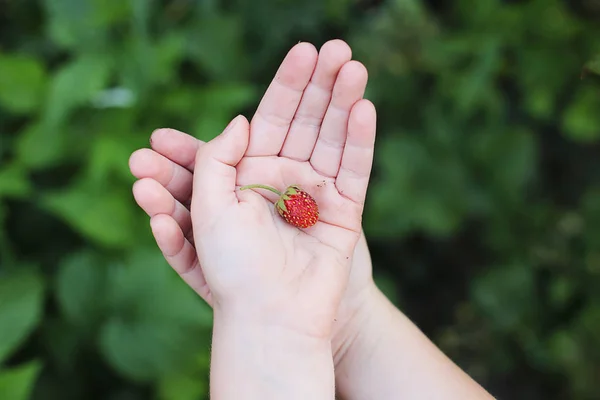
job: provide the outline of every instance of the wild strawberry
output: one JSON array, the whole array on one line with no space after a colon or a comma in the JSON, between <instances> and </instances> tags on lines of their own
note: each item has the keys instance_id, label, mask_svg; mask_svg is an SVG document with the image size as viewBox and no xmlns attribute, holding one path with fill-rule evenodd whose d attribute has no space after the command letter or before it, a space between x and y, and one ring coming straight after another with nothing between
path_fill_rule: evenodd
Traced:
<instances>
[{"instance_id":1,"label":"wild strawberry","mask_svg":"<svg viewBox=\"0 0 600 400\"><path fill-rule=\"evenodd\" d=\"M254 184L241 187L240 190L255 188L262 188L276 193L279 197L275 204L275 209L284 219L288 223L299 228L307 228L316 224L319 216L318 206L313 197L297 185L288 186L283 194L275 189L266 185Z\"/></svg>"}]
</instances>

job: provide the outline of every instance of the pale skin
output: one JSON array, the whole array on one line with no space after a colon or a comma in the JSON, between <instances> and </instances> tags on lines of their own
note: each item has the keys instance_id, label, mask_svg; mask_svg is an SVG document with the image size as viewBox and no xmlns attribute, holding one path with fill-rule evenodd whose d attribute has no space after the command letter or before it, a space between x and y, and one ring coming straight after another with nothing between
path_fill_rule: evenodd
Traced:
<instances>
[{"instance_id":1,"label":"pale skin","mask_svg":"<svg viewBox=\"0 0 600 400\"><path fill-rule=\"evenodd\" d=\"M308 43L297 44L288 53L250 123L238 116L227 132L206 144L186 134L170 129L159 129L151 135L151 148L135 151L130 160L131 171L138 179L133 188L137 203L150 215L153 234L167 261L197 293L215 309L211 387L212 398L296 398L333 399L335 389L342 399L485 399L493 398L439 351L401 312L391 305L374 284L368 247L361 229L361 218L372 163L376 121L374 105L363 98L368 73L361 63L351 60L351 50L345 42L333 39L318 51ZM276 194L258 189L239 192L240 185L262 183L283 190L288 184L299 184L316 198L321 210L320 221L313 227L301 231L283 222L272 209Z\"/></svg>"}]
</instances>

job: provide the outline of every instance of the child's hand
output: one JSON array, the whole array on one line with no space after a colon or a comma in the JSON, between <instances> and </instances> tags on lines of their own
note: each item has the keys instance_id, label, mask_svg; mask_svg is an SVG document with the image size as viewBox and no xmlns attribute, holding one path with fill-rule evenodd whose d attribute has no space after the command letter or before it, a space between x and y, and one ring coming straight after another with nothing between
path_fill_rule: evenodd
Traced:
<instances>
[{"instance_id":1,"label":"child's hand","mask_svg":"<svg viewBox=\"0 0 600 400\"><path fill-rule=\"evenodd\" d=\"M289 80L296 88L304 89L299 109L295 115L289 111L299 105L300 91L290 104L285 104L277 92L278 83L273 83L263 99L259 111L276 123L266 125L270 132L279 131L279 147L288 129L289 131L281 154L301 160L300 165L306 165L317 136L321 131L321 144L315 150L326 148L321 153L335 150L335 146L322 146L325 138L324 131L339 133L336 154L338 164L346 134L346 127L351 107L362 97L366 83L366 73L361 65L350 61L350 50L345 43L336 40L327 43L323 46L316 60L305 44L293 48L279 70L279 76ZM140 179L133 188L137 202L152 218L152 228L158 244L169 262L200 295L212 305L213 302L196 257L191 230L190 214L187 208L190 202L192 173L195 167L195 153L201 142L190 136L176 131L163 129L152 134L151 144L155 152L145 149L137 151L131 158L131 168L134 175ZM349 321L361 306L373 287L370 258L365 239L362 235L353 255L350 281L337 315L332 344L333 351L337 354L348 336L353 336L354 332L348 332ZM280 172L271 169L286 165L282 171L288 171L293 164L287 158L265 157L270 166L260 161L261 168L268 168L265 176L257 176L255 183L271 183L281 190L288 184L301 182L289 182ZM335 187L333 180L310 175L312 187L304 187L317 198L324 218L324 207L317 195ZM252 134L259 129L264 118L257 113L253 120ZM364 127L374 133L374 114L371 120ZM316 63L318 66L312 77L311 83L306 86ZM277 141L273 144L263 141L263 146L277 146ZM268 175L282 181L268 181ZM271 195L269 191L257 191L262 195ZM199 188L202 193L208 188Z\"/></svg>"},{"instance_id":2,"label":"child's hand","mask_svg":"<svg viewBox=\"0 0 600 400\"><path fill-rule=\"evenodd\" d=\"M280 72L270 89L279 106L274 113L267 113L268 104L261 104L251 128L243 116L236 118L224 133L198 149L191 207L192 223L196 249L216 309L224 313L251 315L253 319L272 325L283 326L314 337L329 338L337 309L346 287L350 270L350 259L361 233L361 219L372 163L375 132L375 108L365 99L353 104L343 104L342 99L334 97L340 103L330 107L319 133L289 127L283 121L292 121L305 87L297 84L296 78ZM298 184L313 196L319 206L319 219L315 226L301 230L286 223L272 207L279 196L264 189L241 191L236 187L259 183L283 190L289 185ZM298 45L296 55L298 63L313 64L317 56L312 45ZM347 73L364 73L364 67L353 62L346 69ZM344 107L352 109L344 113Z\"/></svg>"}]
</instances>

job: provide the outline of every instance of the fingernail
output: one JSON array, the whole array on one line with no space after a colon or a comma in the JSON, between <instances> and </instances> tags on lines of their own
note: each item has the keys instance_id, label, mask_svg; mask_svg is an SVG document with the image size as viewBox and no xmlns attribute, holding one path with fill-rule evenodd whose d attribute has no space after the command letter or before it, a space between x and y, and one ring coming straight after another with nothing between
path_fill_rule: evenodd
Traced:
<instances>
[{"instance_id":1,"label":"fingernail","mask_svg":"<svg viewBox=\"0 0 600 400\"><path fill-rule=\"evenodd\" d=\"M239 115L233 119L227 126L223 132L223 134L224 134L231 130L237 123L240 117L240 115Z\"/></svg>"}]
</instances>

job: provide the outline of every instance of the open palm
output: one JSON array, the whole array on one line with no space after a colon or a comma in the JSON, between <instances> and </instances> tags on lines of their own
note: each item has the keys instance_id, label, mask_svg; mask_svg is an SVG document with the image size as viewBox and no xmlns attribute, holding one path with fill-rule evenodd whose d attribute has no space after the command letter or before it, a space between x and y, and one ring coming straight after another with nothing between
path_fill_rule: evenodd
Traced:
<instances>
[{"instance_id":1,"label":"open palm","mask_svg":"<svg viewBox=\"0 0 600 400\"><path fill-rule=\"evenodd\" d=\"M282 190L289 184L298 183L316 198L321 212L320 223L304 232L286 224L273 213L272 203L276 196L270 192L262 190L246 194L262 201L256 203L260 212L268 213L284 248L295 241L302 250L293 254L299 262L310 257L312 253L325 254L333 264L312 269L318 273L338 274L322 280L343 285L348 268L335 268L336 263L347 263L360 230L360 218L371 165L375 127L375 112L373 106L362 98L367 78L366 69L359 63L351 60L351 50L342 41L330 41L322 48L319 57L310 44L298 44L288 54L252 120L249 141L244 157L236 166L236 185L263 183ZM189 136L171 131L157 132L154 148L160 147L164 159L153 153L152 162L143 163L141 153L132 164L132 170L138 178L153 177L137 181L136 200L152 217L153 232L168 261L203 298L212 303L211 295L196 256L187 205L191 189L191 175L189 169L199 170L190 154L199 144ZM354 267L352 280L356 290L347 292L348 304L370 281L370 264L366 245L362 236L359 257L360 269ZM172 141L159 140L169 134ZM198 187L200 193L208 188ZM259 197L264 195L270 202Z\"/></svg>"}]
</instances>

